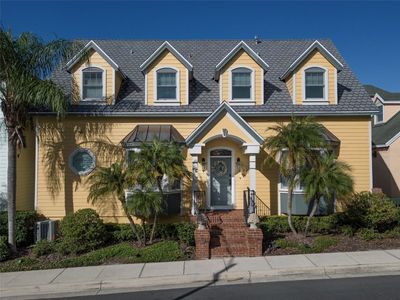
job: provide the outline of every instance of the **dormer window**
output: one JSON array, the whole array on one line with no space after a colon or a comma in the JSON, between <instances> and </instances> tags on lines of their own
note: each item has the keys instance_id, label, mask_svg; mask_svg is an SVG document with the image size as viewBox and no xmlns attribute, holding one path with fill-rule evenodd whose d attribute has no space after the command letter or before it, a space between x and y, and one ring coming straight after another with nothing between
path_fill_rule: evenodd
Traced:
<instances>
[{"instance_id":1,"label":"dormer window","mask_svg":"<svg viewBox=\"0 0 400 300\"><path fill-rule=\"evenodd\" d=\"M304 75L305 73L305 100L326 100L326 72L324 69L317 67L312 67L305 70Z\"/></svg>"},{"instance_id":2,"label":"dormer window","mask_svg":"<svg viewBox=\"0 0 400 300\"><path fill-rule=\"evenodd\" d=\"M381 104L377 104L377 107L379 111L375 116L375 124L382 123L384 119L384 114L383 105Z\"/></svg>"},{"instance_id":3,"label":"dormer window","mask_svg":"<svg viewBox=\"0 0 400 300\"><path fill-rule=\"evenodd\" d=\"M245 68L239 68L232 70L232 100L248 100L252 99L252 88L253 90L252 83L252 70Z\"/></svg>"},{"instance_id":4,"label":"dormer window","mask_svg":"<svg viewBox=\"0 0 400 300\"><path fill-rule=\"evenodd\" d=\"M156 99L161 101L166 100L178 100L177 96L178 94L177 82L178 82L177 76L178 74L177 70L170 68L162 68L157 71L157 95Z\"/></svg>"},{"instance_id":5,"label":"dormer window","mask_svg":"<svg viewBox=\"0 0 400 300\"><path fill-rule=\"evenodd\" d=\"M105 88L104 81L105 77L104 76L104 72L101 68L95 67L90 67L82 70L82 100L99 100L104 99L105 95L104 86Z\"/></svg>"}]
</instances>

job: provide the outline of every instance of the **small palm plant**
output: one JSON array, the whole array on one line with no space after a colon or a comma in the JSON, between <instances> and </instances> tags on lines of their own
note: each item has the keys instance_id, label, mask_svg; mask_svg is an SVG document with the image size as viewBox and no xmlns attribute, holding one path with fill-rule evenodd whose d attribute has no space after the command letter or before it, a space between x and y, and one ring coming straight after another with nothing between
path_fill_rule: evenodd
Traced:
<instances>
[{"instance_id":1,"label":"small palm plant","mask_svg":"<svg viewBox=\"0 0 400 300\"><path fill-rule=\"evenodd\" d=\"M189 172L186 167L184 162L184 158L181 147L175 143L156 140L150 143L143 143L140 149L140 151L132 152L129 158L129 165L130 175L133 182L142 187L144 187L144 191L158 191L161 201L154 197L151 198L153 204L152 213L154 216L153 226L149 241L153 240L155 229L157 222L157 218L163 207L165 202L164 187L165 178L167 178L169 186L177 181L189 176ZM141 206L133 203L133 207L139 207ZM132 197L132 201L137 201L136 197ZM138 196L139 201L143 198Z\"/></svg>"},{"instance_id":2,"label":"small palm plant","mask_svg":"<svg viewBox=\"0 0 400 300\"><path fill-rule=\"evenodd\" d=\"M322 198L323 198L328 202L332 202L335 196L341 198L347 196L353 192L353 180L349 173L351 169L349 165L343 162L336 160L334 153L329 153L325 155L320 155L319 153L310 156L308 160L310 164L302 169L301 176L301 180L305 188L305 197L311 201L313 201L313 206L309 214L305 228L304 234L307 236L312 217L314 216Z\"/></svg>"},{"instance_id":3,"label":"small palm plant","mask_svg":"<svg viewBox=\"0 0 400 300\"><path fill-rule=\"evenodd\" d=\"M9 243L14 251L16 250L15 216L16 212L16 162L17 152L25 147L24 140L24 134L32 123L32 116L29 111L39 108L46 108L54 112L59 117L63 115L67 107L67 103L63 89L50 79L52 72L59 66L60 62L72 57L81 46L77 43L64 40L57 40L45 42L33 34L29 33L23 33L17 37L13 36L12 32L0 27L0 104L4 117L5 126L8 136L8 185L7 199L8 203Z\"/></svg>"},{"instance_id":4,"label":"small palm plant","mask_svg":"<svg viewBox=\"0 0 400 300\"><path fill-rule=\"evenodd\" d=\"M293 191L299 179L300 171L304 165L308 156L316 148L324 147L324 140L322 136L322 125L315 122L313 118L309 117L301 118L293 118L287 124L281 123L269 129L273 134L266 138L262 147L266 149L269 155L264 163L271 165L276 163L277 158L279 161L279 168L280 174L288 181L288 200L287 205L288 223L291 230L294 234L298 234L292 223L292 213Z\"/></svg>"},{"instance_id":5,"label":"small palm plant","mask_svg":"<svg viewBox=\"0 0 400 300\"><path fill-rule=\"evenodd\" d=\"M133 233L136 237L140 244L142 244L141 238L136 229L135 223L128 208L125 195L125 191L131 184L126 167L125 167L123 162L117 162L108 167L99 167L89 176L88 181L91 185L89 191L88 200L95 204L99 201L107 200L111 197L117 197L118 200L128 220Z\"/></svg>"}]
</instances>

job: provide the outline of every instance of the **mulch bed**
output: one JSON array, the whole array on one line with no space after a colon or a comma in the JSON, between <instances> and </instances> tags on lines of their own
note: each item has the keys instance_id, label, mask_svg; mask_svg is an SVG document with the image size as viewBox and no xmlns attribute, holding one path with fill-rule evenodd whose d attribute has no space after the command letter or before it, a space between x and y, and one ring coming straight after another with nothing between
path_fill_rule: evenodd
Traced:
<instances>
[{"instance_id":1,"label":"mulch bed","mask_svg":"<svg viewBox=\"0 0 400 300\"><path fill-rule=\"evenodd\" d=\"M333 235L324 235L327 237L331 237L336 239L337 243L323 250L321 253L344 252L358 251L377 250L397 249L400 248L400 239L392 238L388 238L376 239L367 241L357 236ZM269 255L273 256L280 255L300 254L305 253L300 250L295 248L279 248L274 245L274 241L266 242L264 255ZM290 233L281 236L281 238L285 238L286 240L308 245L312 245L314 238L318 236L318 235L307 237L299 235L297 237Z\"/></svg>"}]
</instances>

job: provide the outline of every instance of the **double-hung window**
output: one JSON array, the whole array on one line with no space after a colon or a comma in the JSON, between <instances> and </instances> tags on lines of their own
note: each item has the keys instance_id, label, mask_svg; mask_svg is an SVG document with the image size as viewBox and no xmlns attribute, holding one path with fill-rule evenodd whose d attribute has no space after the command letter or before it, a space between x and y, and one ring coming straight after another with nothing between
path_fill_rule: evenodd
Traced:
<instances>
[{"instance_id":1,"label":"double-hung window","mask_svg":"<svg viewBox=\"0 0 400 300\"><path fill-rule=\"evenodd\" d=\"M82 70L82 100L97 100L104 99L104 79L103 77L105 72L101 69L96 67L90 67Z\"/></svg>"},{"instance_id":2,"label":"double-hung window","mask_svg":"<svg viewBox=\"0 0 400 300\"><path fill-rule=\"evenodd\" d=\"M157 100L177 100L177 71L173 69L169 68L164 68L157 71Z\"/></svg>"},{"instance_id":3,"label":"double-hung window","mask_svg":"<svg viewBox=\"0 0 400 300\"><path fill-rule=\"evenodd\" d=\"M375 116L375 123L382 123L384 118L383 105L381 105L377 106L377 107L379 111Z\"/></svg>"},{"instance_id":4,"label":"double-hung window","mask_svg":"<svg viewBox=\"0 0 400 300\"><path fill-rule=\"evenodd\" d=\"M232 70L232 100L248 100L252 99L252 72L250 69L244 68L239 68Z\"/></svg>"},{"instance_id":5,"label":"double-hung window","mask_svg":"<svg viewBox=\"0 0 400 300\"><path fill-rule=\"evenodd\" d=\"M305 99L308 100L325 99L326 95L325 79L326 73L324 69L316 67L313 67L306 70L305 71Z\"/></svg>"}]
</instances>

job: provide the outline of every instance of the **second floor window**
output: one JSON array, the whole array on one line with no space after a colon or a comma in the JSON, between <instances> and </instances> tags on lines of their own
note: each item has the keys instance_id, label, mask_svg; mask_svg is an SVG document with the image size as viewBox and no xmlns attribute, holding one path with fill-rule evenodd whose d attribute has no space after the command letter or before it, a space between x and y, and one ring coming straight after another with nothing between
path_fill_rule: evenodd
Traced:
<instances>
[{"instance_id":1,"label":"second floor window","mask_svg":"<svg viewBox=\"0 0 400 300\"><path fill-rule=\"evenodd\" d=\"M324 99L325 97L325 70L321 68L315 67L314 67L307 69L305 72L305 99Z\"/></svg>"},{"instance_id":2,"label":"second floor window","mask_svg":"<svg viewBox=\"0 0 400 300\"><path fill-rule=\"evenodd\" d=\"M248 69L244 68L238 68L232 71L232 100L237 100L250 99L252 98L251 94L252 88L252 71Z\"/></svg>"},{"instance_id":3,"label":"second floor window","mask_svg":"<svg viewBox=\"0 0 400 300\"><path fill-rule=\"evenodd\" d=\"M157 71L157 100L176 100L177 98L177 71L173 69L169 68L164 68Z\"/></svg>"},{"instance_id":4,"label":"second floor window","mask_svg":"<svg viewBox=\"0 0 400 300\"><path fill-rule=\"evenodd\" d=\"M378 112L375 116L375 123L379 123L383 122L384 117L383 106L384 105L380 105L378 106L379 114Z\"/></svg>"},{"instance_id":5,"label":"second floor window","mask_svg":"<svg viewBox=\"0 0 400 300\"><path fill-rule=\"evenodd\" d=\"M103 73L104 73L102 69L94 67L90 67L83 70L82 73L83 78L82 79L82 98L85 99L101 99L104 97L103 92Z\"/></svg>"}]
</instances>

